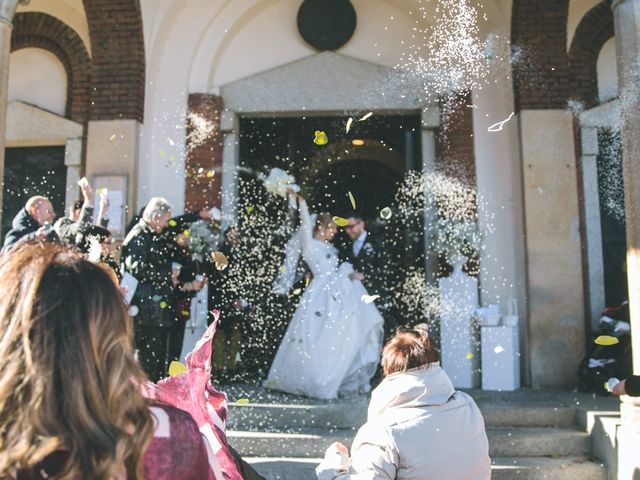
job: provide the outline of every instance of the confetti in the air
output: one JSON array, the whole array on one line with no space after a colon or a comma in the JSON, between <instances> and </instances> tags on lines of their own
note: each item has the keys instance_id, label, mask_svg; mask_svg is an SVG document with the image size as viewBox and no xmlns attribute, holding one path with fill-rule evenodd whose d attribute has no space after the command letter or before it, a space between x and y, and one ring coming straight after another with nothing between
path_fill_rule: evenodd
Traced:
<instances>
[{"instance_id":1,"label":"confetti in the air","mask_svg":"<svg viewBox=\"0 0 640 480\"><path fill-rule=\"evenodd\" d=\"M361 300L363 302L366 304L369 304L380 298L380 296L378 295L362 295Z\"/></svg>"},{"instance_id":2,"label":"confetti in the air","mask_svg":"<svg viewBox=\"0 0 640 480\"><path fill-rule=\"evenodd\" d=\"M176 227L177 225L177 224L176 220L172 219L171 219L168 221L168 225L171 227Z\"/></svg>"},{"instance_id":3,"label":"confetti in the air","mask_svg":"<svg viewBox=\"0 0 640 480\"><path fill-rule=\"evenodd\" d=\"M503 347L499 345L494 348L494 353L499 354L503 352L504 352L504 347Z\"/></svg>"},{"instance_id":4,"label":"confetti in the air","mask_svg":"<svg viewBox=\"0 0 640 480\"><path fill-rule=\"evenodd\" d=\"M213 170L208 170L206 176L209 178L213 178L215 174L215 171Z\"/></svg>"},{"instance_id":5,"label":"confetti in the air","mask_svg":"<svg viewBox=\"0 0 640 480\"><path fill-rule=\"evenodd\" d=\"M189 237L190 236L190 232L189 230L185 230L182 232L185 237Z\"/></svg>"},{"instance_id":6,"label":"confetti in the air","mask_svg":"<svg viewBox=\"0 0 640 480\"><path fill-rule=\"evenodd\" d=\"M116 138L116 134L112 134L110 137L111 142L112 141Z\"/></svg>"},{"instance_id":7,"label":"confetti in the air","mask_svg":"<svg viewBox=\"0 0 640 480\"><path fill-rule=\"evenodd\" d=\"M166 151L164 150L160 150L159 153L161 157L167 156L166 155Z\"/></svg>"},{"instance_id":8,"label":"confetti in the air","mask_svg":"<svg viewBox=\"0 0 640 480\"><path fill-rule=\"evenodd\" d=\"M166 301L162 300L163 301L160 301L159 305L161 309L164 309L168 307L168 303Z\"/></svg>"},{"instance_id":9,"label":"confetti in the air","mask_svg":"<svg viewBox=\"0 0 640 480\"><path fill-rule=\"evenodd\" d=\"M351 204L354 210L356 210L356 204L355 199L351 191L348 191L348 196Z\"/></svg>"},{"instance_id":10,"label":"confetti in the air","mask_svg":"<svg viewBox=\"0 0 640 480\"><path fill-rule=\"evenodd\" d=\"M473 359L474 356L473 353L469 352L471 353L468 353L466 356L467 360L469 360Z\"/></svg>"},{"instance_id":11,"label":"confetti in the air","mask_svg":"<svg viewBox=\"0 0 640 480\"><path fill-rule=\"evenodd\" d=\"M186 366L180 362L176 360L172 361L169 367L169 376L174 377L187 373L188 371Z\"/></svg>"},{"instance_id":12,"label":"confetti in the air","mask_svg":"<svg viewBox=\"0 0 640 480\"><path fill-rule=\"evenodd\" d=\"M217 270L221 271L226 269L228 265L228 260L226 256L221 252L217 251L212 253L212 256Z\"/></svg>"},{"instance_id":13,"label":"confetti in the air","mask_svg":"<svg viewBox=\"0 0 640 480\"><path fill-rule=\"evenodd\" d=\"M328 139L327 134L323 131L315 131L315 134L314 143L321 146L326 144L328 143Z\"/></svg>"},{"instance_id":14,"label":"confetti in the air","mask_svg":"<svg viewBox=\"0 0 640 480\"><path fill-rule=\"evenodd\" d=\"M349 117L346 124L346 133L349 133L350 130L353 122L353 117Z\"/></svg>"},{"instance_id":15,"label":"confetti in the air","mask_svg":"<svg viewBox=\"0 0 640 480\"><path fill-rule=\"evenodd\" d=\"M254 210L254 206L248 205L250 206L245 207L245 210L248 215L250 215Z\"/></svg>"},{"instance_id":16,"label":"confetti in the air","mask_svg":"<svg viewBox=\"0 0 640 480\"><path fill-rule=\"evenodd\" d=\"M364 121L371 117L373 114L373 112L369 112L363 116L358 120L360 121Z\"/></svg>"},{"instance_id":17,"label":"confetti in the air","mask_svg":"<svg viewBox=\"0 0 640 480\"><path fill-rule=\"evenodd\" d=\"M234 403L239 404L249 404L250 402L250 400L246 398L240 398Z\"/></svg>"},{"instance_id":18,"label":"confetti in the air","mask_svg":"<svg viewBox=\"0 0 640 480\"><path fill-rule=\"evenodd\" d=\"M348 224L348 220L342 217L338 216L334 216L333 219L334 223L339 227L346 227Z\"/></svg>"},{"instance_id":19,"label":"confetti in the air","mask_svg":"<svg viewBox=\"0 0 640 480\"><path fill-rule=\"evenodd\" d=\"M392 210L388 207L384 207L380 212L380 217L385 220L389 220L392 216Z\"/></svg>"},{"instance_id":20,"label":"confetti in the air","mask_svg":"<svg viewBox=\"0 0 640 480\"><path fill-rule=\"evenodd\" d=\"M597 337L594 341L597 345L604 346L609 346L614 345L619 343L619 339L616 337L611 336L607 335L602 335Z\"/></svg>"},{"instance_id":21,"label":"confetti in the air","mask_svg":"<svg viewBox=\"0 0 640 480\"><path fill-rule=\"evenodd\" d=\"M512 112L507 119L504 120L495 124L494 124L487 128L489 132L495 132L502 131L504 126L507 122L511 120L515 113L516 112Z\"/></svg>"}]
</instances>

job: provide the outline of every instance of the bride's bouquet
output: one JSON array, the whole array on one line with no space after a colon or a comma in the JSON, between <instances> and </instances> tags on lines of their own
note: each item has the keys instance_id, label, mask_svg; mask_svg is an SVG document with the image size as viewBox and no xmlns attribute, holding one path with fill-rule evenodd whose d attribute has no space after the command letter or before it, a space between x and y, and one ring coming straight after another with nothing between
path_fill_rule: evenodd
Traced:
<instances>
[{"instance_id":1,"label":"bride's bouquet","mask_svg":"<svg viewBox=\"0 0 640 480\"><path fill-rule=\"evenodd\" d=\"M201 220L194 222L189 230L189 235L188 248L192 255L194 260L201 262L215 251L220 240L218 235L212 231L210 224L207 222Z\"/></svg>"},{"instance_id":2,"label":"bride's bouquet","mask_svg":"<svg viewBox=\"0 0 640 480\"><path fill-rule=\"evenodd\" d=\"M286 198L288 190L292 190L296 192L300 192L300 187L295 182L295 178L282 169L276 167L271 169L268 175L259 174L258 178L262 181L267 191L272 194Z\"/></svg>"}]
</instances>

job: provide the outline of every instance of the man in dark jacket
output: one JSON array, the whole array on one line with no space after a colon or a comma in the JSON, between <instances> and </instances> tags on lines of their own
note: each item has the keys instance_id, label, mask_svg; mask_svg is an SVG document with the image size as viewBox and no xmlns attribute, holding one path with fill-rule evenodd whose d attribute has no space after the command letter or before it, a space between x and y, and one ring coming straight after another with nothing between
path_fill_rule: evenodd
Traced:
<instances>
[{"instance_id":1,"label":"man in dark jacket","mask_svg":"<svg viewBox=\"0 0 640 480\"><path fill-rule=\"evenodd\" d=\"M379 295L381 300L375 302L385 320L384 326L385 338L389 338L395 329L396 325L393 320L394 315L391 314L390 309L387 305L388 295L387 279L384 270L386 262L384 258L384 253L380 245L366 229L364 218L357 216L348 217L348 223L343 229L349 240L341 244L339 248L341 261L346 261L352 264L355 272L361 273L364 277L362 281L369 295Z\"/></svg>"},{"instance_id":2,"label":"man in dark jacket","mask_svg":"<svg viewBox=\"0 0 640 480\"><path fill-rule=\"evenodd\" d=\"M248 302L241 294L241 288L237 281L238 276L242 273L236 257L241 239L240 232L236 226L230 226L224 232L224 239L218 250L225 256L229 266L221 270L216 267L213 262L210 267L209 308L220 310L220 318L213 345L212 361L216 378L225 377L231 379L238 374L236 359L241 349L245 318L248 312L249 306Z\"/></svg>"},{"instance_id":3,"label":"man in dark jacket","mask_svg":"<svg viewBox=\"0 0 640 480\"><path fill-rule=\"evenodd\" d=\"M369 294L372 295L378 294L381 287L379 278L380 262L380 252L378 247L367 230L365 222L361 217L353 216L348 219L348 224L343 228L350 241L341 246L341 260L350 262L353 266L354 270L364 275L363 283Z\"/></svg>"},{"instance_id":4,"label":"man in dark jacket","mask_svg":"<svg viewBox=\"0 0 640 480\"><path fill-rule=\"evenodd\" d=\"M171 217L171 205L163 198L153 197L146 206L141 219L132 229L123 242L121 260L121 268L124 274L128 274L135 278L138 283L130 305L134 311L135 342L141 364L152 381L156 381L166 376L170 332L174 321L175 309L174 286L172 282L171 256L165 238L161 235Z\"/></svg>"},{"instance_id":5,"label":"man in dark jacket","mask_svg":"<svg viewBox=\"0 0 640 480\"><path fill-rule=\"evenodd\" d=\"M51 225L55 218L55 212L50 200L42 196L34 196L29 199L24 208L19 211L12 221L12 227L6 235L1 254L9 250L16 244L23 241L36 240L45 240L58 241L59 239Z\"/></svg>"}]
</instances>

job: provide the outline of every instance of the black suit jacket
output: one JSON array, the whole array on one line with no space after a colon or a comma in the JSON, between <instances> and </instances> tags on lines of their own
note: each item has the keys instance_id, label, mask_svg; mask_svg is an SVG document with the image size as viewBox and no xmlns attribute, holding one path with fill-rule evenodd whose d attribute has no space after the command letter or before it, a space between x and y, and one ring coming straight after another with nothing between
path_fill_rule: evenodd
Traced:
<instances>
[{"instance_id":1,"label":"black suit jacket","mask_svg":"<svg viewBox=\"0 0 640 480\"><path fill-rule=\"evenodd\" d=\"M353 252L353 244L355 243L348 238L340 244L339 248L341 261L346 261L352 264L355 271L359 272L365 275L363 283L369 294L373 295L378 294L383 295L384 279L382 272L383 261L382 256L383 252L379 244L368 231L367 236L364 243L357 256Z\"/></svg>"},{"instance_id":2,"label":"black suit jacket","mask_svg":"<svg viewBox=\"0 0 640 480\"><path fill-rule=\"evenodd\" d=\"M4 245L1 253L5 253L18 243L25 241L36 240L36 233L40 227L37 221L33 219L27 210L24 208L17 213L12 222L12 228L8 231L4 241ZM52 228L47 235L47 240L54 241L59 241L59 237Z\"/></svg>"}]
</instances>

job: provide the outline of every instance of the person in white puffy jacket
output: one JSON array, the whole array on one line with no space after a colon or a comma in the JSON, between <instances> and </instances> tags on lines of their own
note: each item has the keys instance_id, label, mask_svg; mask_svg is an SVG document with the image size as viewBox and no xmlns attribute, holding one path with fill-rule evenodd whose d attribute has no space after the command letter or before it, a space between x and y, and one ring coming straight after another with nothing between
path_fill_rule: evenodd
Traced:
<instances>
[{"instance_id":1,"label":"person in white puffy jacket","mask_svg":"<svg viewBox=\"0 0 640 480\"><path fill-rule=\"evenodd\" d=\"M347 447L337 442L330 446L323 462L315 469L319 480L481 480L491 479L491 462L483 417L473 399L465 393L456 391L444 370L440 367L438 353L431 345L425 325L399 332L385 346L382 356L382 365L385 378L373 392L368 411L368 421L359 429L353 444L350 458Z\"/></svg>"}]
</instances>

